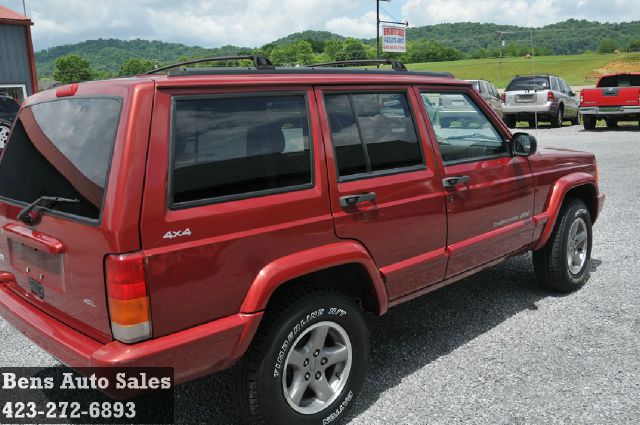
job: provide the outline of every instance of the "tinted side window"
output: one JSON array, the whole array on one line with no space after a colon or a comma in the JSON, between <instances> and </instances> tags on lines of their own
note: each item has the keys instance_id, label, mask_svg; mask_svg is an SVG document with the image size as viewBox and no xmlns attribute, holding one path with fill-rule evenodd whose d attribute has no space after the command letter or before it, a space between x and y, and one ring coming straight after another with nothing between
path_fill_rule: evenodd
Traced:
<instances>
[{"instance_id":1,"label":"tinted side window","mask_svg":"<svg viewBox=\"0 0 640 425\"><path fill-rule=\"evenodd\" d=\"M268 96L219 97L215 98L180 98L175 100L174 115L174 130L172 194L174 204L233 196L252 196L262 192L312 184L312 167L307 110L304 95Z\"/></svg>"},{"instance_id":2,"label":"tinted side window","mask_svg":"<svg viewBox=\"0 0 640 425\"><path fill-rule=\"evenodd\" d=\"M331 129L334 148L336 153L338 171L341 177L358 174L409 167L423 164L422 154L405 94L398 93L362 93L360 94L329 94L325 96L329 123Z\"/></svg>"},{"instance_id":3,"label":"tinted side window","mask_svg":"<svg viewBox=\"0 0 640 425\"><path fill-rule=\"evenodd\" d=\"M475 160L505 154L507 150L500 134L470 97L463 93L439 92L423 92L422 97L427 111L435 111L429 114L430 120L437 138L439 149L444 162Z\"/></svg>"}]
</instances>

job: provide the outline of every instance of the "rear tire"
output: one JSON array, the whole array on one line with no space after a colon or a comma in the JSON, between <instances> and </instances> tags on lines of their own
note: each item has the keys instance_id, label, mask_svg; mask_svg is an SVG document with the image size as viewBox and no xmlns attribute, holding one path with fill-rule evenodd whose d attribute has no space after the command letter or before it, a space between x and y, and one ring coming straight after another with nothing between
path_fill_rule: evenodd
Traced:
<instances>
[{"instance_id":1,"label":"rear tire","mask_svg":"<svg viewBox=\"0 0 640 425\"><path fill-rule=\"evenodd\" d=\"M6 142L8 141L10 130L11 132L11 127L10 123L0 122L0 151L5 148Z\"/></svg>"},{"instance_id":2,"label":"rear tire","mask_svg":"<svg viewBox=\"0 0 640 425\"><path fill-rule=\"evenodd\" d=\"M341 294L333 291L309 290L287 297L268 310L249 350L236 368L235 390L237 402L250 423L265 424L310 424L337 423L353 404L365 377L369 355L369 336L362 312L358 306Z\"/></svg>"},{"instance_id":3,"label":"rear tire","mask_svg":"<svg viewBox=\"0 0 640 425\"><path fill-rule=\"evenodd\" d=\"M528 121L529 128L533 128L532 129L536 127L536 119L534 118L530 118Z\"/></svg>"},{"instance_id":4,"label":"rear tire","mask_svg":"<svg viewBox=\"0 0 640 425\"><path fill-rule=\"evenodd\" d=\"M503 119L508 128L515 128L517 123L517 122L514 116L510 115L504 115L504 117Z\"/></svg>"},{"instance_id":5,"label":"rear tire","mask_svg":"<svg viewBox=\"0 0 640 425\"><path fill-rule=\"evenodd\" d=\"M587 130L594 130L596 126L596 121L597 121L594 116L588 115L583 115L582 117L584 129Z\"/></svg>"},{"instance_id":6,"label":"rear tire","mask_svg":"<svg viewBox=\"0 0 640 425\"><path fill-rule=\"evenodd\" d=\"M588 209L584 202L578 199L566 200L561 210L553 231L549 239L542 249L533 252L533 259L536 276L540 285L549 289L560 292L571 292L577 290L585 284L588 278L588 271L591 259L592 237L591 217Z\"/></svg>"},{"instance_id":7,"label":"rear tire","mask_svg":"<svg viewBox=\"0 0 640 425\"><path fill-rule=\"evenodd\" d=\"M553 128L558 128L562 127L564 119L564 115L563 108L559 107L558 111L554 117L552 117L552 121L551 124Z\"/></svg>"},{"instance_id":8,"label":"rear tire","mask_svg":"<svg viewBox=\"0 0 640 425\"><path fill-rule=\"evenodd\" d=\"M608 128L617 128L618 126L618 120L616 119L606 119L605 121Z\"/></svg>"}]
</instances>

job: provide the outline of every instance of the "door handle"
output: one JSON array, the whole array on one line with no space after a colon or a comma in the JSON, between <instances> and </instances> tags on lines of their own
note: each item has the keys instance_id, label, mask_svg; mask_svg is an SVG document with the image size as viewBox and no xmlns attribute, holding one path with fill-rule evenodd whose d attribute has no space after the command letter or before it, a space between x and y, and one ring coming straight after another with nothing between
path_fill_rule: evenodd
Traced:
<instances>
[{"instance_id":1,"label":"door handle","mask_svg":"<svg viewBox=\"0 0 640 425\"><path fill-rule=\"evenodd\" d=\"M360 203L367 202L372 202L376 200L376 193L372 192L368 193L358 194L353 195L349 195L340 197L340 206L343 208L347 208L352 207Z\"/></svg>"},{"instance_id":2,"label":"door handle","mask_svg":"<svg viewBox=\"0 0 640 425\"><path fill-rule=\"evenodd\" d=\"M448 188L456 188L454 187L460 184L467 184L471 181L469 176L454 176L452 177L448 177L444 179L443 180L443 187Z\"/></svg>"}]
</instances>

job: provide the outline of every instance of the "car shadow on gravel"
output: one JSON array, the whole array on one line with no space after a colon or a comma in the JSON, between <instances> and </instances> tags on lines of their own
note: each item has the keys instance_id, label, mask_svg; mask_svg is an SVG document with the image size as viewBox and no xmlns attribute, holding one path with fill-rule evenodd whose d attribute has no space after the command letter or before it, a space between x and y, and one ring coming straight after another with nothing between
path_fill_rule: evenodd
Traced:
<instances>
[{"instance_id":1,"label":"car shadow on gravel","mask_svg":"<svg viewBox=\"0 0 640 425\"><path fill-rule=\"evenodd\" d=\"M550 294L537 286L529 253L488 269L454 284L393 308L383 317L373 317L368 320L371 331L371 362L361 393L348 418L352 418L363 412L375 402L384 391L397 385L407 376L490 330L516 314L525 310L536 310L536 302ZM232 402L230 391L233 371L225 371L178 387L176 393L176 424L208 423L213 424L238 424L242 422Z\"/></svg>"}]
</instances>

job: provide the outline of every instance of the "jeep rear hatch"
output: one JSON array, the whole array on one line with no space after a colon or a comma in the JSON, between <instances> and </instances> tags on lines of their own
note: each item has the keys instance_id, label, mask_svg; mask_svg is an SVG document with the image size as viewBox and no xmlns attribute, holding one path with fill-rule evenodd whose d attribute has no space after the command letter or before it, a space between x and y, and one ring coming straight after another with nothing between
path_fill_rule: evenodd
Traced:
<instances>
[{"instance_id":1,"label":"jeep rear hatch","mask_svg":"<svg viewBox=\"0 0 640 425\"><path fill-rule=\"evenodd\" d=\"M104 257L113 250L113 241L101 225L107 185L123 102L119 97L83 96L56 98L24 107L19 115L0 163L0 272L13 274L12 289L30 303L68 325L99 340L111 339L104 276ZM36 203L30 214L24 214L18 219L18 214L41 197L61 197L65 201L52 202L47 198Z\"/></svg>"}]
</instances>

